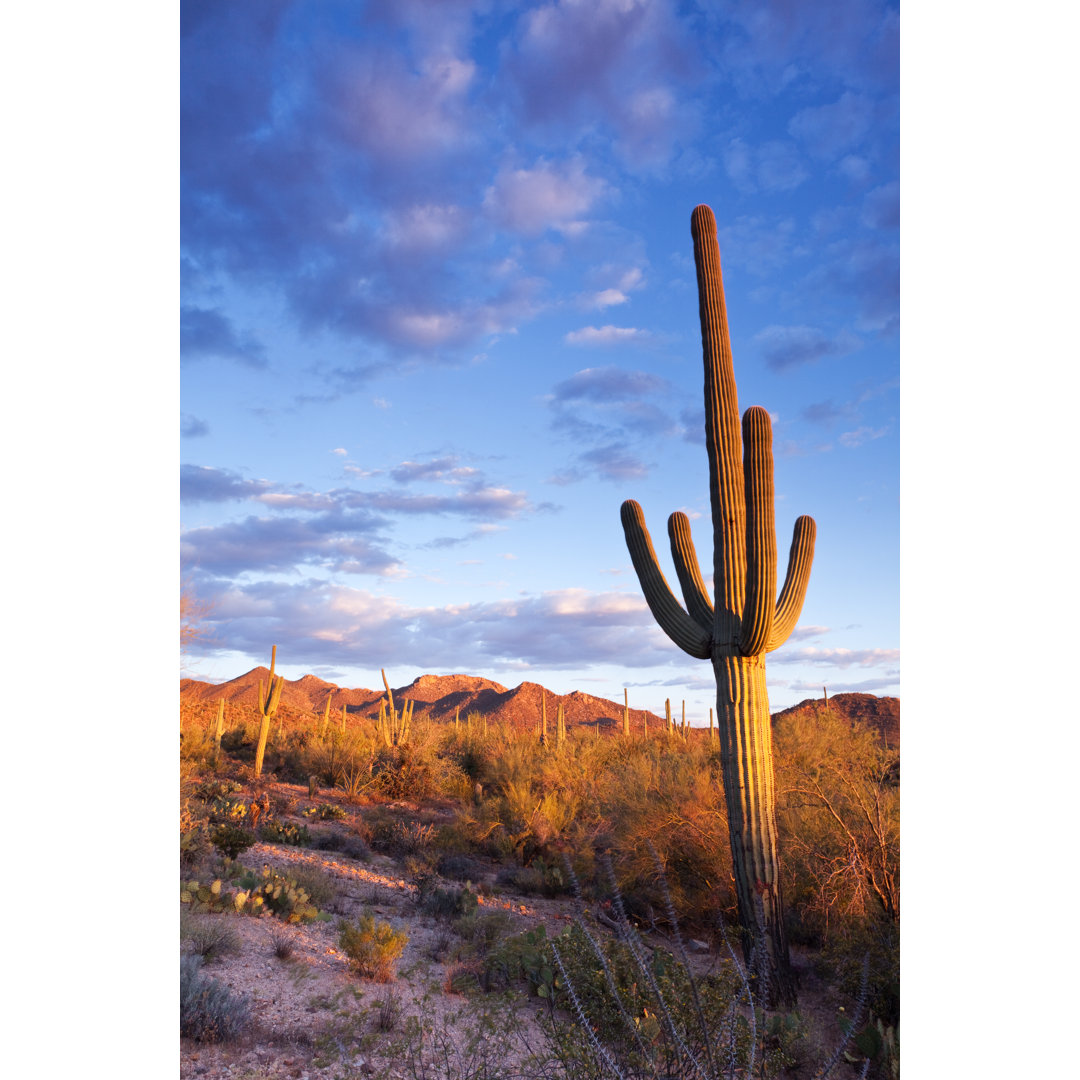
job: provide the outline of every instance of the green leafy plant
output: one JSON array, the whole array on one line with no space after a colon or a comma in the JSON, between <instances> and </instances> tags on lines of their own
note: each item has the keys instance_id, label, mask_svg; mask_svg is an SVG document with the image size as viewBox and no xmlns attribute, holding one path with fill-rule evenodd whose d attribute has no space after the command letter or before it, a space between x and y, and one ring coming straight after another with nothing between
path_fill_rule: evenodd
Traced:
<instances>
[{"instance_id":1,"label":"green leafy plant","mask_svg":"<svg viewBox=\"0 0 1080 1080\"><path fill-rule=\"evenodd\" d=\"M253 846L256 841L256 836L252 831L237 825L226 823L212 825L209 831L209 838L214 847L218 849L224 856L230 859L235 859L244 851Z\"/></svg>"},{"instance_id":2,"label":"green leafy plant","mask_svg":"<svg viewBox=\"0 0 1080 1080\"><path fill-rule=\"evenodd\" d=\"M382 983L393 981L396 977L398 962L408 942L407 932L395 930L389 923L375 920L374 915L364 914L355 924L344 921L339 925L339 943L354 970L363 977Z\"/></svg>"}]
</instances>

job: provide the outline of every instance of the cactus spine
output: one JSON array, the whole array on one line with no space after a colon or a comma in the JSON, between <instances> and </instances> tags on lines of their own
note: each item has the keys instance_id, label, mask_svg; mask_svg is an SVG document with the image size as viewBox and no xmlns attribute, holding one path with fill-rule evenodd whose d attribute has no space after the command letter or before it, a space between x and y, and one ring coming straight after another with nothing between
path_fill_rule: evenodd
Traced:
<instances>
[{"instance_id":1,"label":"cactus spine","mask_svg":"<svg viewBox=\"0 0 1080 1080\"><path fill-rule=\"evenodd\" d=\"M272 656L269 677L269 684L264 691L264 684L259 681L259 709L262 717L254 767L254 776L261 776L265 750L271 720L277 713L284 681L284 676L277 676L275 681L276 645L272 647Z\"/></svg>"},{"instance_id":2,"label":"cactus spine","mask_svg":"<svg viewBox=\"0 0 1080 1080\"><path fill-rule=\"evenodd\" d=\"M740 425L715 222L711 209L703 205L694 209L691 222L697 275L704 362L706 430L713 529L713 571L715 606L706 591L685 513L670 516L667 532L686 607L678 603L660 570L640 505L630 499L622 504L621 517L628 548L646 599L660 627L689 655L712 661L717 684L717 715L723 779L744 952L748 954L753 937L760 932L769 945L773 1001L794 1003L795 992L783 922L777 843L771 725L765 679L765 654L782 646L797 623L809 579L816 531L814 519L802 515L795 523L786 577L778 597L770 414L757 406L747 410Z\"/></svg>"}]
</instances>

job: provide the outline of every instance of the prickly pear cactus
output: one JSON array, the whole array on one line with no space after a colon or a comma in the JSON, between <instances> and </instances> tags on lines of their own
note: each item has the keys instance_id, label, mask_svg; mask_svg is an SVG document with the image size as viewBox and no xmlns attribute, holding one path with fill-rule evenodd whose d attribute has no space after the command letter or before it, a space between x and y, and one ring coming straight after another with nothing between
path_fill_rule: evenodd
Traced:
<instances>
[{"instance_id":1,"label":"prickly pear cactus","mask_svg":"<svg viewBox=\"0 0 1080 1080\"><path fill-rule=\"evenodd\" d=\"M677 645L692 656L712 661L717 685L717 728L744 952L749 953L753 941L763 939L769 948L771 996L774 1002L794 1003L795 992L783 922L777 841L771 723L765 679L765 654L781 646L797 624L809 578L817 526L805 515L795 522L786 577L778 598L770 415L764 408L752 407L739 417L715 223L711 209L703 205L694 209L691 224L697 275L704 362L706 429L713 531L714 604L706 590L685 513L672 514L667 525L672 554L686 607L674 597L659 567L641 507L631 499L622 504L621 517L628 548L646 599L659 625Z\"/></svg>"}]
</instances>

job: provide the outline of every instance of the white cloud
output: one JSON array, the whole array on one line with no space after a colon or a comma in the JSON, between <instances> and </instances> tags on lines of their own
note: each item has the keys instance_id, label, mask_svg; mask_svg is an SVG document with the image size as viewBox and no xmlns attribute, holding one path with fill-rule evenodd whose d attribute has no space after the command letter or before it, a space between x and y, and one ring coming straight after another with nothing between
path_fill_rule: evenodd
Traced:
<instances>
[{"instance_id":1,"label":"white cloud","mask_svg":"<svg viewBox=\"0 0 1080 1080\"><path fill-rule=\"evenodd\" d=\"M617 289L608 288L592 295L591 302L591 306L598 308L604 308L612 306L616 306L627 302L629 298L625 293Z\"/></svg>"},{"instance_id":2,"label":"white cloud","mask_svg":"<svg viewBox=\"0 0 1080 1080\"><path fill-rule=\"evenodd\" d=\"M872 667L894 665L899 662L900 654L899 649L867 649L853 650L845 648L825 648L807 647L791 650L782 647L772 657L770 662L776 664L811 664L830 667L846 668L851 666Z\"/></svg>"},{"instance_id":3,"label":"white cloud","mask_svg":"<svg viewBox=\"0 0 1080 1080\"><path fill-rule=\"evenodd\" d=\"M389 215L385 231L387 240L394 248L412 252L443 249L459 241L468 227L468 219L461 207L454 205L423 204L392 211Z\"/></svg>"},{"instance_id":4,"label":"white cloud","mask_svg":"<svg viewBox=\"0 0 1080 1080\"><path fill-rule=\"evenodd\" d=\"M581 220L607 191L607 185L602 179L586 176L584 160L577 157L558 166L543 159L532 169L502 169L484 195L484 209L500 224L509 229L529 235L538 235L548 228L555 228L567 233L580 233L587 224Z\"/></svg>"},{"instance_id":5,"label":"white cloud","mask_svg":"<svg viewBox=\"0 0 1080 1080\"><path fill-rule=\"evenodd\" d=\"M887 434L889 430L888 426L876 429L863 426L851 431L842 433L838 437L838 442L846 448L853 449Z\"/></svg>"},{"instance_id":6,"label":"white cloud","mask_svg":"<svg viewBox=\"0 0 1080 1080\"><path fill-rule=\"evenodd\" d=\"M566 344L577 345L602 346L640 342L650 337L649 332L642 329L630 327L618 327L611 325L606 325L602 327L589 326L567 333L564 338Z\"/></svg>"}]
</instances>

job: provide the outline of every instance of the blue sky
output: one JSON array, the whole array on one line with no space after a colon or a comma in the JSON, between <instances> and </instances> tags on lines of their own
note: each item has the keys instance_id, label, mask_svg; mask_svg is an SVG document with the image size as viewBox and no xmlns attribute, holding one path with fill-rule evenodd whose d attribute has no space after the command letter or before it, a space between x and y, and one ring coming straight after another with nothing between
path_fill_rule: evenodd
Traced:
<instances>
[{"instance_id":1,"label":"blue sky","mask_svg":"<svg viewBox=\"0 0 1080 1080\"><path fill-rule=\"evenodd\" d=\"M181 5L181 552L184 577L211 611L211 639L187 658L188 674L219 681L267 661L273 643L288 678L310 672L343 685L377 686L381 666L397 684L424 672L461 672L621 698L657 710L668 696L703 723L715 692L711 668L670 644L645 607L622 537L618 508L626 497L641 502L671 582L665 523L675 509L689 514L703 565L711 552L698 319L689 217L698 202L716 212L741 409L762 404L773 414L779 551L785 561L794 518L806 512L819 523L814 570L798 631L768 661L774 709L829 690L899 694L899 21L897 5L866 0L831 3L679 3L658 1L267 3Z\"/></svg>"}]
</instances>

